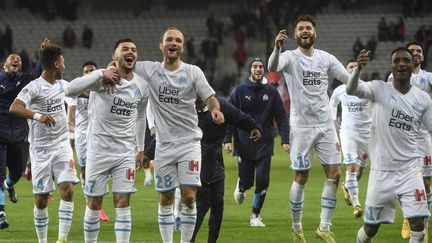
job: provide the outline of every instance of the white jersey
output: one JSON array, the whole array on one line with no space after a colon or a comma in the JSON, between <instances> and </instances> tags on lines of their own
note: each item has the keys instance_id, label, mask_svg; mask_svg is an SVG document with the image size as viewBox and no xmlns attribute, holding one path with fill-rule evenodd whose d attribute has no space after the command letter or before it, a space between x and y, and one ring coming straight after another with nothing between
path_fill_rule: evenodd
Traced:
<instances>
[{"instance_id":1,"label":"white jersey","mask_svg":"<svg viewBox=\"0 0 432 243\"><path fill-rule=\"evenodd\" d=\"M25 86L18 95L17 98L25 103L27 108L32 111L40 114L52 116L56 122L54 126L48 126L35 120L28 120L30 130L29 133L29 142L33 148L52 148L61 147L68 144L68 131L65 107L65 95L64 91L70 83L64 80L56 80L56 82L52 84L47 81L44 78L40 77Z\"/></svg>"},{"instance_id":2,"label":"white jersey","mask_svg":"<svg viewBox=\"0 0 432 243\"><path fill-rule=\"evenodd\" d=\"M369 151L371 155L371 169L392 171L397 170L404 170L411 166L418 166L418 161L419 155L417 149L418 145L417 140L420 128L420 124L424 124L428 131L432 131L432 100L427 94L413 85L405 95L394 88L392 83L387 83L383 81L372 81L359 84L356 94L359 97L371 100L374 104L370 144Z\"/></svg>"},{"instance_id":3,"label":"white jersey","mask_svg":"<svg viewBox=\"0 0 432 243\"><path fill-rule=\"evenodd\" d=\"M356 131L370 133L371 119L372 119L371 102L365 99L361 99L356 96L348 95L346 92L346 85L344 84L339 86L334 90L330 100L331 111L333 120L337 120L337 107L339 103L341 103L342 109L342 116L341 129L350 132Z\"/></svg>"},{"instance_id":4,"label":"white jersey","mask_svg":"<svg viewBox=\"0 0 432 243\"><path fill-rule=\"evenodd\" d=\"M327 126L332 122L329 103L329 98L327 92L330 76L336 78L346 84L350 76L342 64L332 55L322 50L315 49L312 57L305 56L299 49L290 51L286 51L280 54L277 71L283 71L291 99L291 103L290 122L291 126L308 127Z\"/></svg>"},{"instance_id":5,"label":"white jersey","mask_svg":"<svg viewBox=\"0 0 432 243\"><path fill-rule=\"evenodd\" d=\"M164 68L164 64L159 62L143 61L136 63L135 72L148 81L150 90L150 97L156 130L156 136L159 142L170 142L197 139L201 139L202 135L202 131L198 126L198 117L195 108L195 101L198 94L204 101L215 93L207 81L202 71L196 66L182 62L180 67L177 70L171 71Z\"/></svg>"},{"instance_id":6,"label":"white jersey","mask_svg":"<svg viewBox=\"0 0 432 243\"><path fill-rule=\"evenodd\" d=\"M85 133L87 132L88 124L88 103L89 99L87 98L72 98L69 104L71 106L76 106L75 117L75 133Z\"/></svg>"},{"instance_id":7,"label":"white jersey","mask_svg":"<svg viewBox=\"0 0 432 243\"><path fill-rule=\"evenodd\" d=\"M89 119L87 141L88 154L91 153L115 156L128 156L134 153L136 133L136 119L144 119L145 124L145 113L148 97L148 86L147 81L143 80L140 76L135 74L130 81L122 79L116 84L114 94L108 93L103 89L102 82L99 81L103 76L102 71L98 70L79 78L81 81L90 82L96 78L99 80L90 88L89 107ZM75 88L75 83L73 80L69 88Z\"/></svg>"}]
</instances>

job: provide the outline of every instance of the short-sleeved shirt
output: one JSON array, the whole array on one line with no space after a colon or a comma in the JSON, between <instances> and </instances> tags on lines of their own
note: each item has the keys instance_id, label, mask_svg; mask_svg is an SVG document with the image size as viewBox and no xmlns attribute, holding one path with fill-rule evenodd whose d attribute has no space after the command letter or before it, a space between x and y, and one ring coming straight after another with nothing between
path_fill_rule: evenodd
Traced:
<instances>
[{"instance_id":1,"label":"short-sleeved shirt","mask_svg":"<svg viewBox=\"0 0 432 243\"><path fill-rule=\"evenodd\" d=\"M291 99L290 126L307 127L311 127L328 126L332 121L327 91L329 83L329 76L336 78L346 84L350 76L342 64L332 55L322 50L315 49L312 57L306 56L298 49L283 52L280 56L277 71L282 71L284 75Z\"/></svg>"},{"instance_id":2,"label":"short-sleeved shirt","mask_svg":"<svg viewBox=\"0 0 432 243\"><path fill-rule=\"evenodd\" d=\"M207 81L202 71L196 66L181 62L181 67L173 71L168 70L164 68L164 64L159 62L142 61L136 63L135 72L147 80L149 84L150 98L154 114L154 119L156 127L156 135L158 142L170 142L186 140L201 139L202 135L202 131L198 126L198 117L195 108L195 101L198 94L204 101L215 93Z\"/></svg>"},{"instance_id":3,"label":"short-sleeved shirt","mask_svg":"<svg viewBox=\"0 0 432 243\"><path fill-rule=\"evenodd\" d=\"M128 156L134 153L136 133L136 119L145 119L145 113L148 97L148 86L147 81L143 79L138 75L134 73L134 77L130 80L120 79L119 83L115 86L114 94L108 93L102 88L102 82L98 82L91 90L89 100L89 124L87 138L87 143L88 153L92 153L116 156ZM99 72L102 78L102 71L93 71Z\"/></svg>"},{"instance_id":4,"label":"short-sleeved shirt","mask_svg":"<svg viewBox=\"0 0 432 243\"><path fill-rule=\"evenodd\" d=\"M17 98L25 103L27 108L32 111L40 114L52 116L56 122L54 126L48 126L35 120L28 120L30 130L29 133L29 142L33 148L51 148L60 147L68 144L68 132L65 108L65 93L64 91L69 84L66 80L57 80L52 84L40 76L39 78L25 86L18 95Z\"/></svg>"},{"instance_id":5,"label":"short-sleeved shirt","mask_svg":"<svg viewBox=\"0 0 432 243\"><path fill-rule=\"evenodd\" d=\"M78 133L85 133L87 132L88 122L88 103L89 99L87 98L72 98L69 104L71 106L76 106L75 119L75 132Z\"/></svg>"},{"instance_id":6,"label":"short-sleeved shirt","mask_svg":"<svg viewBox=\"0 0 432 243\"><path fill-rule=\"evenodd\" d=\"M419 155L417 149L418 145L417 140L422 123L429 132L432 130L432 101L429 95L413 85L405 95L394 88L393 84L382 81L376 81L367 82L360 84L355 94L359 97L371 100L374 104L370 144L369 151L371 155L371 169L378 170L404 170L411 166L417 166Z\"/></svg>"},{"instance_id":7,"label":"short-sleeved shirt","mask_svg":"<svg viewBox=\"0 0 432 243\"><path fill-rule=\"evenodd\" d=\"M370 132L371 120L372 119L371 102L365 99L361 99L356 96L348 95L346 92L346 85L344 84L339 86L334 90L332 95L330 99L330 103L332 114L332 119L336 120L337 111L337 107L339 103L341 103L342 109L342 119L341 128L349 133L354 131L361 132Z\"/></svg>"}]
</instances>

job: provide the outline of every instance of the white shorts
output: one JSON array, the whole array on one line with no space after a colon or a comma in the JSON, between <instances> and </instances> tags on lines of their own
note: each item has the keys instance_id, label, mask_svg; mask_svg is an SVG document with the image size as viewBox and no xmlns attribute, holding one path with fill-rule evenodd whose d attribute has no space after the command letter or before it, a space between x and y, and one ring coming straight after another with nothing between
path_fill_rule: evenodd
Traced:
<instances>
[{"instance_id":1,"label":"white shorts","mask_svg":"<svg viewBox=\"0 0 432 243\"><path fill-rule=\"evenodd\" d=\"M52 149L44 149L32 148L30 149L31 163L33 194L38 195L42 195L47 194L55 190L55 180L58 184L67 183L71 183L75 184L79 183L79 179L77 178L76 173L72 150L70 146L61 146L63 147Z\"/></svg>"},{"instance_id":2,"label":"white shorts","mask_svg":"<svg viewBox=\"0 0 432 243\"><path fill-rule=\"evenodd\" d=\"M85 167L86 163L87 144L87 138L86 133L75 133L75 146L78 164L81 166L79 167Z\"/></svg>"},{"instance_id":3,"label":"white shorts","mask_svg":"<svg viewBox=\"0 0 432 243\"><path fill-rule=\"evenodd\" d=\"M291 147L290 155L291 161L291 168L296 171L306 171L311 169L312 165L311 165L313 153L313 149L315 149L322 166L340 165L341 161L340 145L334 127L330 125L326 127L291 127L290 135Z\"/></svg>"},{"instance_id":4,"label":"white shorts","mask_svg":"<svg viewBox=\"0 0 432 243\"><path fill-rule=\"evenodd\" d=\"M85 185L84 191L87 196L92 197L101 197L109 193L108 182L110 176L112 180L112 190L113 194L131 194L137 191L134 185L136 173L135 168L135 159L134 155L117 157L99 153L88 153L87 157Z\"/></svg>"},{"instance_id":5,"label":"white shorts","mask_svg":"<svg viewBox=\"0 0 432 243\"><path fill-rule=\"evenodd\" d=\"M430 216L427 204L427 197L419 167L398 171L383 171L371 170L369 177L366 201L365 206L364 222L368 224L392 224L394 221L396 200L398 201L403 212L405 218L428 217Z\"/></svg>"},{"instance_id":6,"label":"white shorts","mask_svg":"<svg viewBox=\"0 0 432 243\"><path fill-rule=\"evenodd\" d=\"M418 146L420 155L422 159L420 160L421 164L422 174L423 177L431 177L432 175L432 141L431 136L429 132L424 132L423 130L421 137L420 136L418 143L422 146Z\"/></svg>"},{"instance_id":7,"label":"white shorts","mask_svg":"<svg viewBox=\"0 0 432 243\"><path fill-rule=\"evenodd\" d=\"M369 143L370 133L367 134L341 130L340 135L341 144L343 157L344 157L343 163L347 165L353 164L355 163L362 167L366 167L366 162L368 158L368 147Z\"/></svg>"},{"instance_id":8,"label":"white shorts","mask_svg":"<svg viewBox=\"0 0 432 243\"><path fill-rule=\"evenodd\" d=\"M170 191L181 185L185 185L197 187L201 186L200 176L201 162L201 149L200 140L192 140L188 141L183 141L168 143L161 143L157 142L156 147L154 163L155 189L160 192Z\"/></svg>"}]
</instances>

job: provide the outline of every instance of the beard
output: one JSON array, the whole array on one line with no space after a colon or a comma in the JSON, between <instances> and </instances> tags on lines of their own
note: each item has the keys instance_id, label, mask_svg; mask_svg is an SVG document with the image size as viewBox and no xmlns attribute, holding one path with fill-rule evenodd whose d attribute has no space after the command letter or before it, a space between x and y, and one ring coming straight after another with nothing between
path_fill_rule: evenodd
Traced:
<instances>
[{"instance_id":1,"label":"beard","mask_svg":"<svg viewBox=\"0 0 432 243\"><path fill-rule=\"evenodd\" d=\"M315 39L315 37L314 36L310 36L308 39L304 40L300 37L297 37L296 39L298 47L299 46L305 49L309 49L313 46Z\"/></svg>"}]
</instances>

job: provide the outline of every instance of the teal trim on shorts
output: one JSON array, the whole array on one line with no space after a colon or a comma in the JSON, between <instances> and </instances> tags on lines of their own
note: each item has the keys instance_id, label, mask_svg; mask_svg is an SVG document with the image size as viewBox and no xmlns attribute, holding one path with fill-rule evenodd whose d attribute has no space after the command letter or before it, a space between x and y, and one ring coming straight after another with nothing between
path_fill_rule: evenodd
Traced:
<instances>
[{"instance_id":1,"label":"teal trim on shorts","mask_svg":"<svg viewBox=\"0 0 432 243\"><path fill-rule=\"evenodd\" d=\"M114 192L113 190L112 194L119 194L126 195L130 195L137 192L137 190L130 192Z\"/></svg>"},{"instance_id":2,"label":"teal trim on shorts","mask_svg":"<svg viewBox=\"0 0 432 243\"><path fill-rule=\"evenodd\" d=\"M84 194L88 197L93 198L102 197L108 194L109 194L109 192L103 193L104 194L94 195L90 195L84 192Z\"/></svg>"},{"instance_id":3,"label":"teal trim on shorts","mask_svg":"<svg viewBox=\"0 0 432 243\"><path fill-rule=\"evenodd\" d=\"M78 181L66 181L58 182L57 185L63 184L66 183L73 183L71 184L76 185L80 183L79 179Z\"/></svg>"},{"instance_id":4,"label":"teal trim on shorts","mask_svg":"<svg viewBox=\"0 0 432 243\"><path fill-rule=\"evenodd\" d=\"M33 193L33 195L41 195L41 196L45 195L49 195L50 193L55 191L56 190L51 190L53 191L38 193Z\"/></svg>"}]
</instances>

